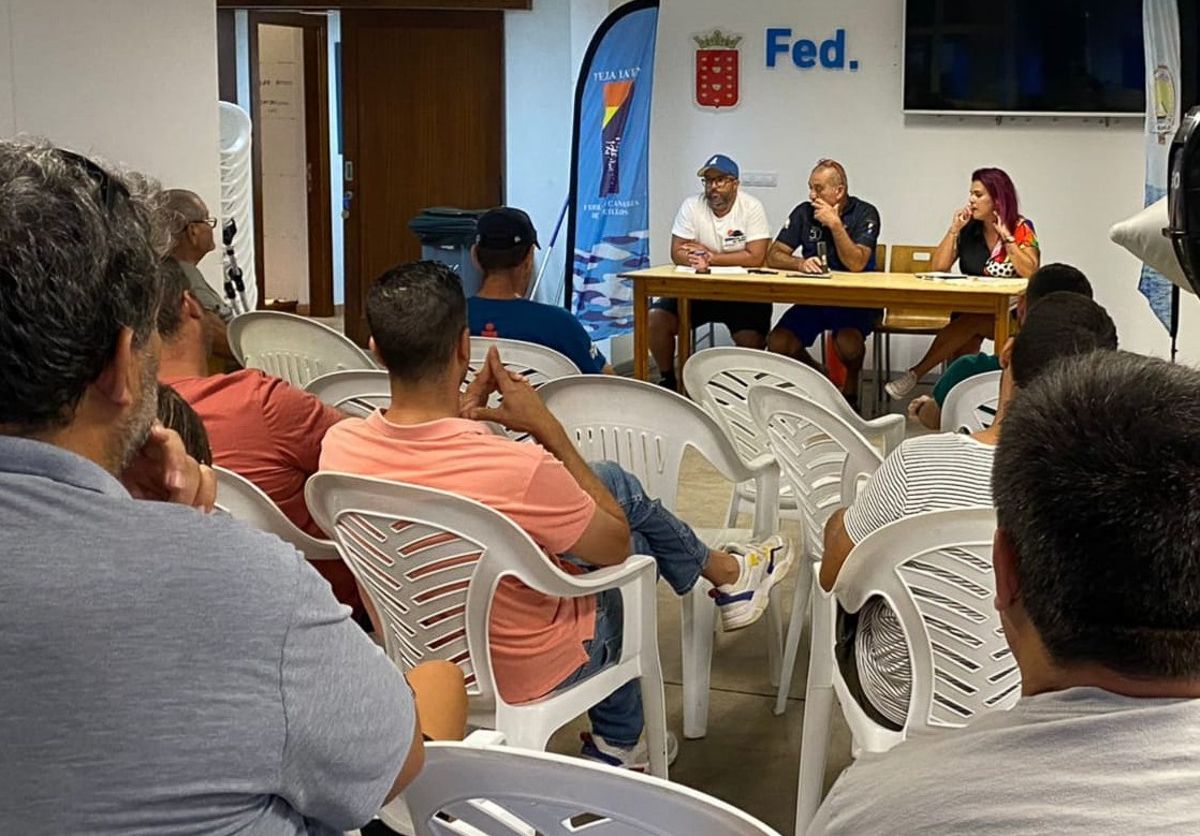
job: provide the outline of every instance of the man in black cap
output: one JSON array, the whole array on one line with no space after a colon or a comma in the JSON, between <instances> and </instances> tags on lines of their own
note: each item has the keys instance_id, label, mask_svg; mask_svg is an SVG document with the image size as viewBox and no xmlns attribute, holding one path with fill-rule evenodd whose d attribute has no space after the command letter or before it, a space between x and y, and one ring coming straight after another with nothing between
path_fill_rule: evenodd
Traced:
<instances>
[{"instance_id":1,"label":"man in black cap","mask_svg":"<svg viewBox=\"0 0 1200 836\"><path fill-rule=\"evenodd\" d=\"M472 336L479 336L522 340L547 346L567 356L585 373L613 373L613 369L579 322L564 308L525 299L534 269L534 248L539 246L536 230L526 212L512 207L499 207L484 214L477 222L477 237L472 253L483 274L483 281L477 295L468 300L469 329Z\"/></svg>"}]
</instances>

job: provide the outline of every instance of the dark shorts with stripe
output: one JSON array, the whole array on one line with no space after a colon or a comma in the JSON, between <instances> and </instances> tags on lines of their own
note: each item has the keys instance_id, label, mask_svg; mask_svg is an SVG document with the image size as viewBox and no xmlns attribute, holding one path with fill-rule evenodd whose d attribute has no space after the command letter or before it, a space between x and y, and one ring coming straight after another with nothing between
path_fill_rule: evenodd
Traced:
<instances>
[{"instance_id":1,"label":"dark shorts with stripe","mask_svg":"<svg viewBox=\"0 0 1200 836\"><path fill-rule=\"evenodd\" d=\"M846 328L857 330L865 337L871 334L883 311L874 309L829 306L793 305L775 326L793 333L806 346L813 344L825 331L837 332Z\"/></svg>"}]
</instances>

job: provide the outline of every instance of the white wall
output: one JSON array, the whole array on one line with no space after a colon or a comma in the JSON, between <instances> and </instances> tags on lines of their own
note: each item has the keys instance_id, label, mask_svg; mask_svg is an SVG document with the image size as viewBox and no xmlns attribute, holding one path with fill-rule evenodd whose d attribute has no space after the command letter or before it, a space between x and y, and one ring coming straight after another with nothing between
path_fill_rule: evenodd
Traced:
<instances>
[{"instance_id":1,"label":"white wall","mask_svg":"<svg viewBox=\"0 0 1200 836\"><path fill-rule=\"evenodd\" d=\"M0 136L34 135L138 169L160 180L164 186L189 188L199 193L211 207L220 207L215 4L210 0L156 0L152 8L138 0L0 0ZM200 266L215 287L220 273L219 255L209 255Z\"/></svg>"},{"instance_id":2,"label":"white wall","mask_svg":"<svg viewBox=\"0 0 1200 836\"><path fill-rule=\"evenodd\" d=\"M836 4L812 0L778 0L732 5L725 0L663 0L657 46L651 154L651 202L654 262L667 261L670 223L681 199L697 188L696 167L706 156L719 151L733 156L745 171L777 172L779 187L749 189L764 202L773 223L780 225L794 204L806 199L806 181L813 162L824 155L839 159L847 168L852 191L881 210L883 243L933 244L943 235L953 209L965 200L970 170L982 165L1000 165L1012 175L1020 194L1022 211L1036 223L1045 261L1072 262L1087 273L1117 324L1123 346L1139 352L1166 354L1170 341L1136 289L1139 264L1106 238L1109 225L1141 209L1143 176L1142 121L1122 119L1110 125L1078 119L1014 119L905 117L900 110L902 3L886 0ZM733 110L704 111L694 104L694 35L716 27L741 35L741 103ZM785 55L773 70L764 65L766 27L791 27L794 36L822 40L839 28L847 29L848 56L861 62L857 72L795 68ZM1185 298L1180 356L1200 361L1200 303ZM908 355L924 344L912 343Z\"/></svg>"}]
</instances>

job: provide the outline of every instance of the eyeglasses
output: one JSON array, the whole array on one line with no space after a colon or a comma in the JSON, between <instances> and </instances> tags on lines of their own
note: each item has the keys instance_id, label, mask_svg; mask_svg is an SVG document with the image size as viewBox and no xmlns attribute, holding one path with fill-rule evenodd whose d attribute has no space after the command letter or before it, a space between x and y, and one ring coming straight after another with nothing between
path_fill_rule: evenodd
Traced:
<instances>
[{"instance_id":1,"label":"eyeglasses","mask_svg":"<svg viewBox=\"0 0 1200 836\"><path fill-rule=\"evenodd\" d=\"M701 177L700 179L705 188L712 187L724 187L734 182L735 178L726 175L722 175L717 177Z\"/></svg>"},{"instance_id":2,"label":"eyeglasses","mask_svg":"<svg viewBox=\"0 0 1200 836\"><path fill-rule=\"evenodd\" d=\"M90 159L80 154L66 149L58 148L57 152L62 159L79 167L97 186L99 197L107 212L111 212L115 204L116 198L119 194L127 199L131 196L123 184L115 180L99 165Z\"/></svg>"},{"instance_id":3,"label":"eyeglasses","mask_svg":"<svg viewBox=\"0 0 1200 836\"><path fill-rule=\"evenodd\" d=\"M217 218L209 216L209 217L189 221L188 223L202 223L214 229L218 222Z\"/></svg>"}]
</instances>

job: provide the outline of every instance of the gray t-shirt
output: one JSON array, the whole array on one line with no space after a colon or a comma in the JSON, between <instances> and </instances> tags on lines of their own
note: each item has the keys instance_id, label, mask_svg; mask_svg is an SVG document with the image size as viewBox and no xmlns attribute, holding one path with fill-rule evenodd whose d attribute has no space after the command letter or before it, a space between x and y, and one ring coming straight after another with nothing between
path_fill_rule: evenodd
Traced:
<instances>
[{"instance_id":1,"label":"gray t-shirt","mask_svg":"<svg viewBox=\"0 0 1200 836\"><path fill-rule=\"evenodd\" d=\"M225 301L212 287L196 265L176 258L190 284L190 290L204 309L215 314L227 324L234 316L232 309Z\"/></svg>"},{"instance_id":2,"label":"gray t-shirt","mask_svg":"<svg viewBox=\"0 0 1200 836\"><path fill-rule=\"evenodd\" d=\"M0 833L181 834L251 834L267 836L338 832L362 825L375 814L408 755L416 722L412 695L402 675L351 620L323 580L294 549L241 523L168 503L133 500L118 482L90 461L48 444L0 435Z\"/></svg>"},{"instance_id":3,"label":"gray t-shirt","mask_svg":"<svg viewBox=\"0 0 1200 836\"><path fill-rule=\"evenodd\" d=\"M1200 699L1132 699L1094 688L1082 687L1022 698L1011 711L987 714L966 728L909 740L887 753L864 756L841 775L815 817L809 834L1006 834L1078 834L1082 836L1200 832Z\"/></svg>"}]
</instances>

